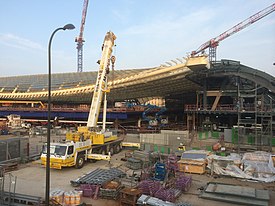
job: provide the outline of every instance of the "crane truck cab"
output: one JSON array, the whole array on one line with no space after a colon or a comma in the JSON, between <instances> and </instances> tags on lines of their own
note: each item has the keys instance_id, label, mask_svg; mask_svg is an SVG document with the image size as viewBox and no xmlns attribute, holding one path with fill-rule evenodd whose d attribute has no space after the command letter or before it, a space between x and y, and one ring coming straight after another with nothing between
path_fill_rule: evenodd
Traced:
<instances>
[{"instance_id":1,"label":"crane truck cab","mask_svg":"<svg viewBox=\"0 0 275 206\"><path fill-rule=\"evenodd\" d=\"M82 168L84 164L85 160L85 150L80 149L86 146L90 148L90 144L84 143L86 142L81 143L82 147L78 144L76 144L73 142L65 142L63 143L51 143L50 148L50 168L60 169L63 167L69 167L74 166L77 168ZM43 165L46 165L47 153L47 145L46 143L43 147L41 157L41 161Z\"/></svg>"},{"instance_id":2,"label":"crane truck cab","mask_svg":"<svg viewBox=\"0 0 275 206\"><path fill-rule=\"evenodd\" d=\"M77 132L70 132L66 134L66 142L50 143L50 168L58 169L62 169L64 167L70 167L74 166L78 169L82 168L87 160L110 160L112 154L118 153L122 148L122 144L121 146L122 139L120 139L115 135L110 132L110 136L106 136L103 134L92 131L89 131L87 127L79 127ZM46 165L47 153L47 144L45 144L42 149L41 160L42 165Z\"/></svg>"}]
</instances>

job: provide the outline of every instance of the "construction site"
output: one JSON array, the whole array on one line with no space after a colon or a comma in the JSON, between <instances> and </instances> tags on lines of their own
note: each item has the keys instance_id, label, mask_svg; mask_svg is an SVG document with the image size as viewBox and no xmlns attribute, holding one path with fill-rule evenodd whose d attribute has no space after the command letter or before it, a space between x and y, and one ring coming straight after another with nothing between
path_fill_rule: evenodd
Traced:
<instances>
[{"instance_id":1,"label":"construction site","mask_svg":"<svg viewBox=\"0 0 275 206\"><path fill-rule=\"evenodd\" d=\"M232 35L259 21L267 15L274 15L275 4L271 5L203 44L184 58L177 58L159 66L150 68L119 70L114 69L116 61L113 50L117 36L111 31L107 32L103 40L99 68L96 72L83 72L83 34L88 4L88 0L84 0L80 32L76 39L78 63L77 72L0 77L0 205L9 205L104 206L112 205L123 206L145 205L152 206L185 206L208 205L214 206L253 205L266 206L275 204L275 76L245 65L236 60L224 59L218 60L216 56L218 45ZM74 25L66 24L61 30L74 29Z\"/></svg>"}]
</instances>

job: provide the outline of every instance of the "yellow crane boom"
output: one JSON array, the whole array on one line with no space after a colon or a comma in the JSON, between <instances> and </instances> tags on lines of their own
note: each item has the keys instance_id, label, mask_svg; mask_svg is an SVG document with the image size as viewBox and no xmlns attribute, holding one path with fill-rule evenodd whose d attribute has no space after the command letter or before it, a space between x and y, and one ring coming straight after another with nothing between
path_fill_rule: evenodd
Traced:
<instances>
[{"instance_id":1,"label":"yellow crane boom","mask_svg":"<svg viewBox=\"0 0 275 206\"><path fill-rule=\"evenodd\" d=\"M111 59L112 49L114 45L114 40L115 42L116 37L113 32L109 31L106 35L102 46L102 56L101 56L99 72L98 71L97 79L94 90L93 95L91 106L87 123L87 127L90 128L95 128L97 125L101 105L103 98L103 94L104 94L108 91L107 86L107 75L109 72L109 67Z\"/></svg>"}]
</instances>

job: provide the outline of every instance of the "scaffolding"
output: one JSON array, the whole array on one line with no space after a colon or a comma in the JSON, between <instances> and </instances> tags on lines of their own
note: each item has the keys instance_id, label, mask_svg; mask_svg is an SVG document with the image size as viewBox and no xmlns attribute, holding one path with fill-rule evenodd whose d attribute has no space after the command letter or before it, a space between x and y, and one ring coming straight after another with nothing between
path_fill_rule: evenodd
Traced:
<instances>
[{"instance_id":1,"label":"scaffolding","mask_svg":"<svg viewBox=\"0 0 275 206\"><path fill-rule=\"evenodd\" d=\"M241 150L241 147L245 149L245 145L250 145L249 149L261 150L265 150L272 151L272 143L274 135L273 132L273 120L274 116L273 107L273 101L272 97L265 92L258 94L258 89L260 88L255 81L254 85L254 89L247 89L241 88L239 80L237 86L238 99L237 104L237 111L238 115L237 130L236 130L238 135L237 139L238 145L238 154ZM251 146L255 146L254 148Z\"/></svg>"},{"instance_id":2,"label":"scaffolding","mask_svg":"<svg viewBox=\"0 0 275 206\"><path fill-rule=\"evenodd\" d=\"M240 153L241 147L241 145L250 144L257 145L257 116L256 105L257 89L255 89L255 91L249 89L243 88L243 87L240 81L240 77L237 80L237 112L238 116L237 125L237 131L238 135L237 139L238 147L237 145L238 151L238 153ZM257 88L257 84L255 82L255 88ZM252 138L249 141L248 137Z\"/></svg>"},{"instance_id":3,"label":"scaffolding","mask_svg":"<svg viewBox=\"0 0 275 206\"><path fill-rule=\"evenodd\" d=\"M273 98L268 94L262 94L259 103L262 103L258 106L260 106L260 112L258 112L258 115L260 118L261 123L260 138L265 145L266 142L269 146L269 151L272 151L272 147L274 139L274 137L275 121L272 119L275 119L275 115L273 111L275 108L274 106L273 106L275 102Z\"/></svg>"}]
</instances>

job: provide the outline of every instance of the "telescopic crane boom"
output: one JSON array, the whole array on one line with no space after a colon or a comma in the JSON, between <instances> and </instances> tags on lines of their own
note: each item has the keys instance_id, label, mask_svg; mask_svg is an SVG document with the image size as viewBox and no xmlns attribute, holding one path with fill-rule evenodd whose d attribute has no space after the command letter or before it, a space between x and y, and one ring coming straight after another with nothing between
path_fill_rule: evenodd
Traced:
<instances>
[{"instance_id":1,"label":"telescopic crane boom","mask_svg":"<svg viewBox=\"0 0 275 206\"><path fill-rule=\"evenodd\" d=\"M111 60L115 57L111 57L114 44L116 37L113 32L109 31L106 35L102 46L102 54L101 58L99 62L100 66L97 77L97 80L94 89L92 101L88 119L87 123L87 127L90 128L96 128L100 111L101 104L103 100L103 96L107 91L108 93L107 82L107 75L109 72L109 67L111 62L113 65L113 60ZM106 105L103 106L106 107Z\"/></svg>"},{"instance_id":2,"label":"telescopic crane boom","mask_svg":"<svg viewBox=\"0 0 275 206\"><path fill-rule=\"evenodd\" d=\"M80 32L79 36L75 38L75 42L77 42L77 72L82 72L83 70L83 44L84 40L83 37L84 29L86 18L87 11L89 0L84 0L82 15L81 25L80 28Z\"/></svg>"},{"instance_id":3,"label":"telescopic crane boom","mask_svg":"<svg viewBox=\"0 0 275 206\"><path fill-rule=\"evenodd\" d=\"M223 33L216 37L211 39L200 46L197 50L193 51L192 51L191 55L192 57L198 54L199 53L204 52L208 47L209 49L209 59L212 63L212 61L216 61L216 51L217 47L221 41L238 32L245 28L261 19L271 13L275 11L275 3L273 3L273 4L266 8L262 10L251 16L245 20L239 23Z\"/></svg>"}]
</instances>

